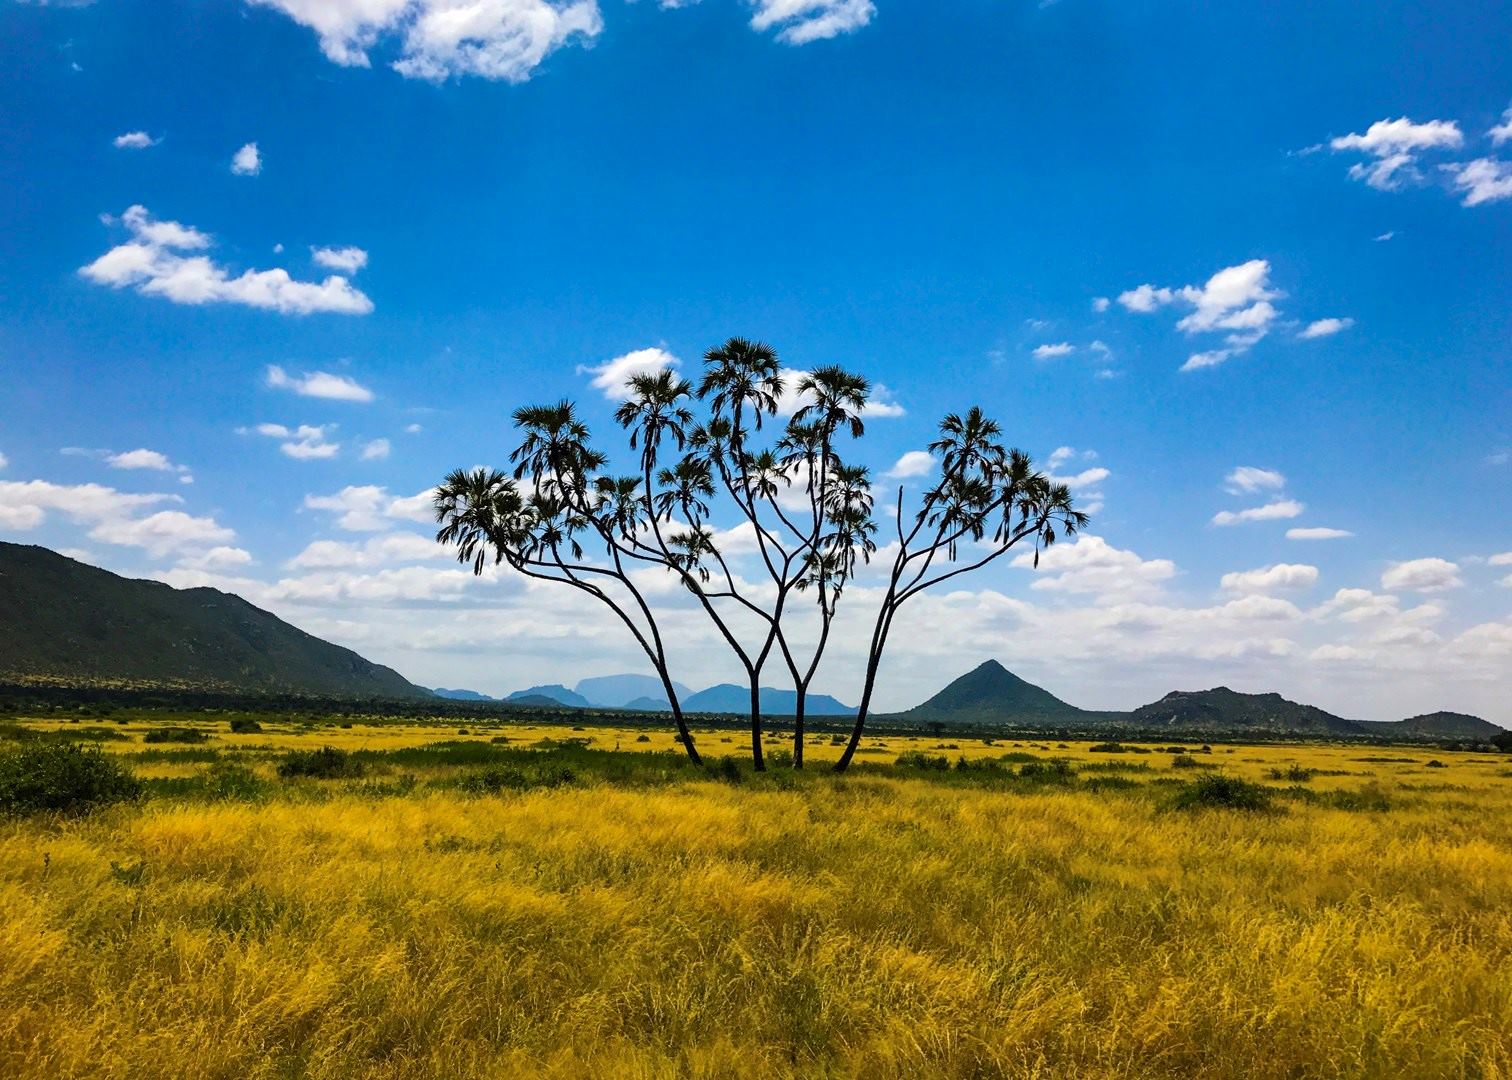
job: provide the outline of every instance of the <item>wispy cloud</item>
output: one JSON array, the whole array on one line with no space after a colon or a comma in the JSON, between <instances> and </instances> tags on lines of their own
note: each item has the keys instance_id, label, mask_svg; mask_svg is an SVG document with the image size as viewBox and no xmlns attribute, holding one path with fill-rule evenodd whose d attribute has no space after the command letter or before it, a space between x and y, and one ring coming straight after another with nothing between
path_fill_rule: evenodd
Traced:
<instances>
[{"instance_id":1,"label":"wispy cloud","mask_svg":"<svg viewBox=\"0 0 1512 1080\"><path fill-rule=\"evenodd\" d=\"M290 390L301 396L333 400L365 403L374 400L373 392L349 377L322 371L309 372L298 375L291 375L278 365L269 365L266 374L266 384L272 388Z\"/></svg>"}]
</instances>

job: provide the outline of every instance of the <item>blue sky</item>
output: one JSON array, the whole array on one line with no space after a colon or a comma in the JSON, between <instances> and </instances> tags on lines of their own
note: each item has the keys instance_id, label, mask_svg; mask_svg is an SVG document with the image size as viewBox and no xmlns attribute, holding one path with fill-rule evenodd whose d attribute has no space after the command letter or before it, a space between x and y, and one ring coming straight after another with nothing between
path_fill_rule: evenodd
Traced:
<instances>
[{"instance_id":1,"label":"blue sky","mask_svg":"<svg viewBox=\"0 0 1512 1080\"><path fill-rule=\"evenodd\" d=\"M120 572L227 588L425 683L503 690L637 667L632 649L594 613L508 580L466 581L424 545L423 496L447 468L505 459L510 410L528 401L576 396L607 437L612 404L591 371L630 354L692 370L701 351L733 333L769 340L794 370L834 361L864 371L890 395L869 426L865 456L879 474L926 444L939 414L979 402L1096 510L1091 535L1041 571L1009 566L923 608L882 687L883 705L907 706L989 655L1081 705L1132 706L1175 688L1273 689L1362 718L1451 706L1507 723L1512 655L1512 258L1512 8L1486 3L1271 6L967 0L928 5L897 0L575 0L291 0L43 4L0 1L0 539L47 544ZM728 678L735 671L689 620L685 683ZM851 633L820 679L845 698L858 682Z\"/></svg>"}]
</instances>

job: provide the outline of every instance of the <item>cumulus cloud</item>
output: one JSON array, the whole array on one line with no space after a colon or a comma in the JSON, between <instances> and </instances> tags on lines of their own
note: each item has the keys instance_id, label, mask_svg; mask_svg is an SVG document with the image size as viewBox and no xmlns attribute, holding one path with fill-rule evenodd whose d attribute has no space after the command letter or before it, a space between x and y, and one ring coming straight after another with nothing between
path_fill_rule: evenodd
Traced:
<instances>
[{"instance_id":1,"label":"cumulus cloud","mask_svg":"<svg viewBox=\"0 0 1512 1080\"><path fill-rule=\"evenodd\" d=\"M339 451L341 445L328 439L328 431L334 425L302 425L292 428L276 423L261 423L250 429L238 429L239 434L253 434L281 440L280 451L287 456L297 460L316 460L333 458Z\"/></svg>"},{"instance_id":2,"label":"cumulus cloud","mask_svg":"<svg viewBox=\"0 0 1512 1080\"><path fill-rule=\"evenodd\" d=\"M1266 259L1255 259L1217 271L1202 286L1160 287L1144 284L1119 294L1118 301L1127 311L1148 314L1173 304L1192 309L1177 322L1176 327L1189 335L1225 332L1224 347L1192 353L1180 370L1189 371L1216 366L1247 351L1266 336L1280 313L1272 302L1284 295L1270 285L1271 266Z\"/></svg>"},{"instance_id":3,"label":"cumulus cloud","mask_svg":"<svg viewBox=\"0 0 1512 1080\"><path fill-rule=\"evenodd\" d=\"M269 365L266 374L266 384L272 388L291 390L300 396L362 403L371 402L374 398L373 392L349 377L321 371L309 372L296 376L291 376L279 365Z\"/></svg>"},{"instance_id":4,"label":"cumulus cloud","mask_svg":"<svg viewBox=\"0 0 1512 1080\"><path fill-rule=\"evenodd\" d=\"M121 134L112 140L114 147L124 149L145 149L156 145L158 141L144 131L132 131Z\"/></svg>"},{"instance_id":5,"label":"cumulus cloud","mask_svg":"<svg viewBox=\"0 0 1512 1080\"><path fill-rule=\"evenodd\" d=\"M1406 589L1421 592L1437 592L1459 587L1463 584L1457 564L1441 558L1430 557L1394 563L1381 576L1381 587L1387 589Z\"/></svg>"},{"instance_id":6,"label":"cumulus cloud","mask_svg":"<svg viewBox=\"0 0 1512 1080\"><path fill-rule=\"evenodd\" d=\"M1297 590L1309 588L1316 584L1320 573L1317 567L1304 564L1286 564L1282 563L1247 571L1224 573L1220 583L1222 588L1228 591L1255 594L1261 594L1279 590Z\"/></svg>"},{"instance_id":7,"label":"cumulus cloud","mask_svg":"<svg viewBox=\"0 0 1512 1080\"><path fill-rule=\"evenodd\" d=\"M368 261L368 253L363 249L355 246L337 247L315 247L311 249L313 261L323 267L353 274L364 268Z\"/></svg>"},{"instance_id":8,"label":"cumulus cloud","mask_svg":"<svg viewBox=\"0 0 1512 1080\"><path fill-rule=\"evenodd\" d=\"M1512 163L1490 158L1481 158L1469 162L1444 165L1443 169L1450 175L1452 188L1463 194L1462 205L1471 207L1512 197Z\"/></svg>"},{"instance_id":9,"label":"cumulus cloud","mask_svg":"<svg viewBox=\"0 0 1512 1080\"><path fill-rule=\"evenodd\" d=\"M164 556L184 549L222 544L235 538L235 530L219 525L213 518L193 516L179 510L164 510L139 519L104 521L89 532L90 538L101 542L142 548L155 556Z\"/></svg>"},{"instance_id":10,"label":"cumulus cloud","mask_svg":"<svg viewBox=\"0 0 1512 1080\"><path fill-rule=\"evenodd\" d=\"M1314 540L1325 540L1349 538L1355 534L1347 530L1328 527L1297 527L1286 530L1286 539L1303 541Z\"/></svg>"},{"instance_id":11,"label":"cumulus cloud","mask_svg":"<svg viewBox=\"0 0 1512 1080\"><path fill-rule=\"evenodd\" d=\"M919 477L928 474L934 466L936 460L928 451L907 451L901 455L886 475L895 479Z\"/></svg>"},{"instance_id":12,"label":"cumulus cloud","mask_svg":"<svg viewBox=\"0 0 1512 1080\"><path fill-rule=\"evenodd\" d=\"M1244 465L1234 468L1225 478L1225 485L1227 490L1235 494L1248 494L1264 491L1278 491L1284 488L1286 481L1285 475L1276 470Z\"/></svg>"},{"instance_id":13,"label":"cumulus cloud","mask_svg":"<svg viewBox=\"0 0 1512 1080\"><path fill-rule=\"evenodd\" d=\"M179 510L158 509L140 518L136 515L168 503L182 502L177 496L162 494L127 494L99 484L59 485L44 481L0 482L0 526L21 530L37 528L54 512L76 523L91 526L89 538L106 543L143 548L155 555L194 550L225 543L235 537L234 531L207 517L196 517Z\"/></svg>"},{"instance_id":14,"label":"cumulus cloud","mask_svg":"<svg viewBox=\"0 0 1512 1080\"><path fill-rule=\"evenodd\" d=\"M548 55L569 43L591 44L602 30L602 19L596 0L249 0L281 12L317 33L322 51L333 62L346 66L369 67L370 53L385 37L398 40L400 54L391 66L403 76L437 82L468 75L517 83L527 81Z\"/></svg>"},{"instance_id":15,"label":"cumulus cloud","mask_svg":"<svg viewBox=\"0 0 1512 1080\"><path fill-rule=\"evenodd\" d=\"M1145 560L1132 551L1115 548L1100 536L1083 534L1073 542L1053 545L1040 553L1036 579L1031 587L1042 590L1103 596L1130 596L1158 592L1160 585L1177 575L1175 564L1167 559ZM1028 552L1014 557L1011 566L1035 570L1035 554Z\"/></svg>"},{"instance_id":16,"label":"cumulus cloud","mask_svg":"<svg viewBox=\"0 0 1512 1080\"><path fill-rule=\"evenodd\" d=\"M1228 526L1251 522L1295 518L1305 510L1304 504L1292 499L1286 499L1238 511L1219 511L1211 520L1211 524L1219 526Z\"/></svg>"},{"instance_id":17,"label":"cumulus cloud","mask_svg":"<svg viewBox=\"0 0 1512 1080\"><path fill-rule=\"evenodd\" d=\"M1353 318L1343 317L1331 317L1313 321L1298 333L1298 337L1307 340L1331 336L1351 328L1354 324Z\"/></svg>"},{"instance_id":18,"label":"cumulus cloud","mask_svg":"<svg viewBox=\"0 0 1512 1080\"><path fill-rule=\"evenodd\" d=\"M260 174L262 167L262 159L260 151L256 142L250 142L243 145L233 156L230 168L233 174L241 176L254 176Z\"/></svg>"},{"instance_id":19,"label":"cumulus cloud","mask_svg":"<svg viewBox=\"0 0 1512 1080\"><path fill-rule=\"evenodd\" d=\"M1054 359L1072 354L1076 351L1076 347L1067 341L1053 344L1042 344L1033 350L1033 357L1038 360Z\"/></svg>"},{"instance_id":20,"label":"cumulus cloud","mask_svg":"<svg viewBox=\"0 0 1512 1080\"><path fill-rule=\"evenodd\" d=\"M649 347L636 350L611 359L598 366L578 365L576 374L592 376L590 385L603 392L605 397L613 401L625 400L629 397L628 382L634 376L678 368L681 362L667 350L657 347Z\"/></svg>"},{"instance_id":21,"label":"cumulus cloud","mask_svg":"<svg viewBox=\"0 0 1512 1080\"><path fill-rule=\"evenodd\" d=\"M390 455L391 449L390 441L385 438L378 438L367 442L363 445L360 455L361 460L384 460Z\"/></svg>"},{"instance_id":22,"label":"cumulus cloud","mask_svg":"<svg viewBox=\"0 0 1512 1080\"><path fill-rule=\"evenodd\" d=\"M876 12L873 0L754 0L755 10L751 19L751 27L758 31L777 30L777 39L787 44L800 45L852 32L869 24Z\"/></svg>"},{"instance_id":23,"label":"cumulus cloud","mask_svg":"<svg viewBox=\"0 0 1512 1080\"><path fill-rule=\"evenodd\" d=\"M393 532L371 538L364 543L323 540L313 542L287 563L291 569L360 569L423 561L451 561L453 553L429 537L403 532Z\"/></svg>"},{"instance_id":24,"label":"cumulus cloud","mask_svg":"<svg viewBox=\"0 0 1512 1080\"><path fill-rule=\"evenodd\" d=\"M127 209L119 221L132 233L129 241L114 247L78 272L89 281L115 288L134 287L143 295L163 297L177 304L231 303L296 315L316 313L368 314L373 308L371 300L341 275L331 275L320 283L293 280L285 269L248 270L235 277L203 253L212 243L209 235L177 222L155 220L147 209L137 204Z\"/></svg>"},{"instance_id":25,"label":"cumulus cloud","mask_svg":"<svg viewBox=\"0 0 1512 1080\"><path fill-rule=\"evenodd\" d=\"M435 489L427 489L413 496L397 497L390 495L385 487L373 485L347 486L333 495L306 495L303 506L336 515L336 526L348 531L371 532L386 530L394 520L409 520L429 523L432 519L431 508Z\"/></svg>"},{"instance_id":26,"label":"cumulus cloud","mask_svg":"<svg viewBox=\"0 0 1512 1080\"><path fill-rule=\"evenodd\" d=\"M1331 150L1361 152L1373 157L1373 161L1352 165L1349 176L1379 190L1395 191L1409 183L1418 182L1423 177L1417 167L1420 153L1429 150L1452 150L1460 148L1464 142L1463 134L1455 122L1438 120L1416 123L1405 117L1392 120L1381 120L1374 123L1362 134L1351 134L1332 139L1329 144Z\"/></svg>"}]
</instances>

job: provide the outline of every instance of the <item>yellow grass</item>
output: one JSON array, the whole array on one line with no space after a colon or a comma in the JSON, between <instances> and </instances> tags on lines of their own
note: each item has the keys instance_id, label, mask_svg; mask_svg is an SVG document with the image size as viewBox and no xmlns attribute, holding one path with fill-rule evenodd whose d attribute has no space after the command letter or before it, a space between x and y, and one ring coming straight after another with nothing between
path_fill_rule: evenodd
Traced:
<instances>
[{"instance_id":1,"label":"yellow grass","mask_svg":"<svg viewBox=\"0 0 1512 1080\"><path fill-rule=\"evenodd\" d=\"M341 784L325 800L276 797L264 803L148 801L74 821L0 821L0 1077L743 1077L747 1076L1498 1077L1512 1076L1512 767L1506 758L1438 751L1284 746L1215 747L1201 760L1254 780L1289 762L1346 773L1311 781L1317 790L1376 787L1391 800L1387 812L1355 812L1296 802L1275 815L1169 811L1140 791L991 791L921 779L813 776L790 791L698 780L645 790L599 785L480 797L422 786L409 796L376 798ZM214 745L396 747L456 738L455 725L357 726L296 736L288 724L254 736L217 733ZM891 738L879 763L906 749L993 757L1012 750L1088 763L1116 757L1046 740L932 750L946 740ZM511 738L594 737L596 746L645 749L630 731L538 727ZM1118 756L1150 779L1173 775L1168 754ZM701 732L698 743L709 754L739 752L739 733ZM142 775L185 776L204 766L172 762L138 767Z\"/></svg>"}]
</instances>

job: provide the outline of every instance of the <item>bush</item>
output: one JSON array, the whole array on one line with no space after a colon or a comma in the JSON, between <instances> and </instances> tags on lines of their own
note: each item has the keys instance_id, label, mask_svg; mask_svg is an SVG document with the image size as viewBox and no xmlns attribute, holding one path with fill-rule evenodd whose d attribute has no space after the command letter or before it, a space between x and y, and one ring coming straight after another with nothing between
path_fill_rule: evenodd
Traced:
<instances>
[{"instance_id":1,"label":"bush","mask_svg":"<svg viewBox=\"0 0 1512 1080\"><path fill-rule=\"evenodd\" d=\"M1117 742L1110 741L1097 744L1089 747L1089 752L1094 753L1124 753L1128 752L1128 748Z\"/></svg>"},{"instance_id":2,"label":"bush","mask_svg":"<svg viewBox=\"0 0 1512 1080\"><path fill-rule=\"evenodd\" d=\"M230 732L238 734L246 734L261 733L263 729L258 721L248 718L236 718L229 722Z\"/></svg>"},{"instance_id":3,"label":"bush","mask_svg":"<svg viewBox=\"0 0 1512 1080\"><path fill-rule=\"evenodd\" d=\"M1172 768L1179 769L1189 769L1201 767L1195 758L1185 753L1179 753L1172 759L1171 764Z\"/></svg>"},{"instance_id":4,"label":"bush","mask_svg":"<svg viewBox=\"0 0 1512 1080\"><path fill-rule=\"evenodd\" d=\"M277 768L278 776L285 778L308 777L318 779L337 779L362 777L365 773L365 766L346 752L336 748L327 746L313 751L295 751L289 754Z\"/></svg>"},{"instance_id":5,"label":"bush","mask_svg":"<svg viewBox=\"0 0 1512 1080\"><path fill-rule=\"evenodd\" d=\"M949 760L943 755L930 755L920 751L907 751L898 756L894 763L897 767L936 770L947 770L951 767Z\"/></svg>"},{"instance_id":6,"label":"bush","mask_svg":"<svg viewBox=\"0 0 1512 1080\"><path fill-rule=\"evenodd\" d=\"M1267 788L1235 777L1214 773L1199 777L1195 782L1185 785L1175 796L1172 805L1179 809L1217 808L1250 811L1262 811L1271 809L1271 794Z\"/></svg>"},{"instance_id":7,"label":"bush","mask_svg":"<svg viewBox=\"0 0 1512 1080\"><path fill-rule=\"evenodd\" d=\"M1272 768L1267 771L1267 776L1271 779L1288 781L1294 783L1306 783L1311 781L1317 773L1317 770L1306 768L1294 763L1285 769Z\"/></svg>"},{"instance_id":8,"label":"bush","mask_svg":"<svg viewBox=\"0 0 1512 1080\"><path fill-rule=\"evenodd\" d=\"M1076 776L1076 771L1070 763L1063 761L1036 761L1024 763L1020 766L1018 775L1022 778L1045 783L1072 783Z\"/></svg>"},{"instance_id":9,"label":"bush","mask_svg":"<svg viewBox=\"0 0 1512 1080\"><path fill-rule=\"evenodd\" d=\"M1427 761L1425 767L1430 768L1447 768L1446 764L1437 759Z\"/></svg>"},{"instance_id":10,"label":"bush","mask_svg":"<svg viewBox=\"0 0 1512 1080\"><path fill-rule=\"evenodd\" d=\"M725 756L718 759L711 770L716 779L732 784L739 784L743 782L744 777L737 760L732 757Z\"/></svg>"},{"instance_id":11,"label":"bush","mask_svg":"<svg viewBox=\"0 0 1512 1080\"><path fill-rule=\"evenodd\" d=\"M641 734L636 737L635 741L639 743L651 742L650 736L645 734Z\"/></svg>"},{"instance_id":12,"label":"bush","mask_svg":"<svg viewBox=\"0 0 1512 1080\"><path fill-rule=\"evenodd\" d=\"M251 769L236 763L221 761L216 763L208 770L205 780L206 792L215 799L250 801L260 798L267 793L267 785Z\"/></svg>"},{"instance_id":13,"label":"bush","mask_svg":"<svg viewBox=\"0 0 1512 1080\"><path fill-rule=\"evenodd\" d=\"M137 798L141 792L141 786L134 776L117 761L96 748L84 749L74 745L51 743L32 743L0 753L0 812L15 814L50 812L77 814L101 806Z\"/></svg>"},{"instance_id":14,"label":"bush","mask_svg":"<svg viewBox=\"0 0 1512 1080\"><path fill-rule=\"evenodd\" d=\"M207 742L209 738L208 734L201 730L190 728L165 727L149 729L145 734L143 739L144 743L172 743L195 744Z\"/></svg>"}]
</instances>

